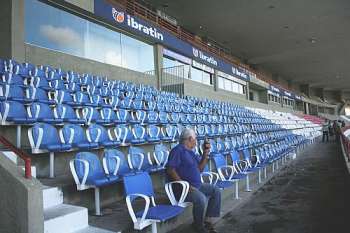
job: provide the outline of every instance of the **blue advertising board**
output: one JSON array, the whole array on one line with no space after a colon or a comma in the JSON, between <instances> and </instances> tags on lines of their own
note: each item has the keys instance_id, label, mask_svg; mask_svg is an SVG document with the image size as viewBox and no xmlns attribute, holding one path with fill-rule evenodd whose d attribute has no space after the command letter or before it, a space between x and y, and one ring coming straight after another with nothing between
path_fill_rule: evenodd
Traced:
<instances>
[{"instance_id":1,"label":"blue advertising board","mask_svg":"<svg viewBox=\"0 0 350 233\"><path fill-rule=\"evenodd\" d=\"M94 0L94 14L103 18L118 28L147 39L153 42L162 44L182 54L208 66L241 79L245 81L249 81L249 75L245 70L232 64L228 63L221 59L204 51L203 51L187 42L183 41L170 33L138 17L130 15L123 10L103 0Z\"/></svg>"}]
</instances>

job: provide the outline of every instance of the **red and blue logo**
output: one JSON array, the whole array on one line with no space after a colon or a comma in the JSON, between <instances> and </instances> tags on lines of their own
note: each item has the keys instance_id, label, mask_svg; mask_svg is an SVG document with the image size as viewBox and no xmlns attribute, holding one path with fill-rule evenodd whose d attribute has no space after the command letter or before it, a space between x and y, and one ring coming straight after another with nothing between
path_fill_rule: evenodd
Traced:
<instances>
[{"instance_id":1,"label":"red and blue logo","mask_svg":"<svg viewBox=\"0 0 350 233\"><path fill-rule=\"evenodd\" d=\"M112 15L115 21L119 23L123 23L125 19L124 12L118 11L114 8L112 8Z\"/></svg>"}]
</instances>

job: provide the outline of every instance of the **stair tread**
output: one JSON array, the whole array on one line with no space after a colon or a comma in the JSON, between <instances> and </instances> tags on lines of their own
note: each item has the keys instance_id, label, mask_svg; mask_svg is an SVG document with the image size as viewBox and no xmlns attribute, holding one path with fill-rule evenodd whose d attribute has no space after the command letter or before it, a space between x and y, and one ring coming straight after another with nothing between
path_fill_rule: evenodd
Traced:
<instances>
[{"instance_id":1,"label":"stair tread","mask_svg":"<svg viewBox=\"0 0 350 233\"><path fill-rule=\"evenodd\" d=\"M116 233L116 232L103 229L90 226L86 228L75 232L73 233Z\"/></svg>"},{"instance_id":2,"label":"stair tread","mask_svg":"<svg viewBox=\"0 0 350 233\"><path fill-rule=\"evenodd\" d=\"M73 213L81 211L86 211L88 210L84 207L77 206L64 204L62 204L48 208L44 210L44 221L46 221L62 216Z\"/></svg>"}]
</instances>

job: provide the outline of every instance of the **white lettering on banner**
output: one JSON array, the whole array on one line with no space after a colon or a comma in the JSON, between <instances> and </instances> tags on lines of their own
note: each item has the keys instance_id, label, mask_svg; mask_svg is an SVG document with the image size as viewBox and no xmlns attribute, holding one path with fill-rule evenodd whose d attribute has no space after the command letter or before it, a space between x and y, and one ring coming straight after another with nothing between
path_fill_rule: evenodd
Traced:
<instances>
[{"instance_id":1,"label":"white lettering on banner","mask_svg":"<svg viewBox=\"0 0 350 233\"><path fill-rule=\"evenodd\" d=\"M233 74L243 78L246 79L247 78L247 74L243 72L240 72L239 69L238 69L234 67L232 67L232 72Z\"/></svg>"},{"instance_id":2,"label":"white lettering on banner","mask_svg":"<svg viewBox=\"0 0 350 233\"><path fill-rule=\"evenodd\" d=\"M159 33L155 27L149 27L144 25L139 22L138 22L131 16L127 14L127 25L132 28L141 32L152 37L161 41L163 41L164 38L162 33ZM125 20L124 12L118 11L114 8L112 8L112 15L114 19L117 23L123 23Z\"/></svg>"},{"instance_id":3,"label":"white lettering on banner","mask_svg":"<svg viewBox=\"0 0 350 233\"><path fill-rule=\"evenodd\" d=\"M201 58L200 59L205 61L216 66L218 65L218 63L213 57L205 55L203 52L193 47L192 48L193 56L197 58Z\"/></svg>"},{"instance_id":4,"label":"white lettering on banner","mask_svg":"<svg viewBox=\"0 0 350 233\"><path fill-rule=\"evenodd\" d=\"M279 89L273 86L271 86L272 91L278 92L279 94L280 90Z\"/></svg>"},{"instance_id":5,"label":"white lettering on banner","mask_svg":"<svg viewBox=\"0 0 350 233\"><path fill-rule=\"evenodd\" d=\"M291 97L291 93L290 93L286 91L283 93L287 96Z\"/></svg>"}]
</instances>

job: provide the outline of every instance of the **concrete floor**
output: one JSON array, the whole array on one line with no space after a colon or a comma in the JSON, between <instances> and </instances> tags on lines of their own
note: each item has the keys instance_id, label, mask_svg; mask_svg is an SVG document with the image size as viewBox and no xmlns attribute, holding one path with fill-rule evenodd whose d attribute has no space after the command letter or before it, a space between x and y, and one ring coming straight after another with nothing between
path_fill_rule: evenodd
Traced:
<instances>
[{"instance_id":1,"label":"concrete floor","mask_svg":"<svg viewBox=\"0 0 350 233\"><path fill-rule=\"evenodd\" d=\"M217 230L222 233L226 232L253 233L326 233L349 232L350 216L350 176L347 171L341 151L340 145L330 141L330 143L316 143L308 147L301 155L282 170L263 187L254 194L251 199L222 218L216 225ZM178 229L174 232L192 232L190 227L188 226L182 229Z\"/></svg>"}]
</instances>

